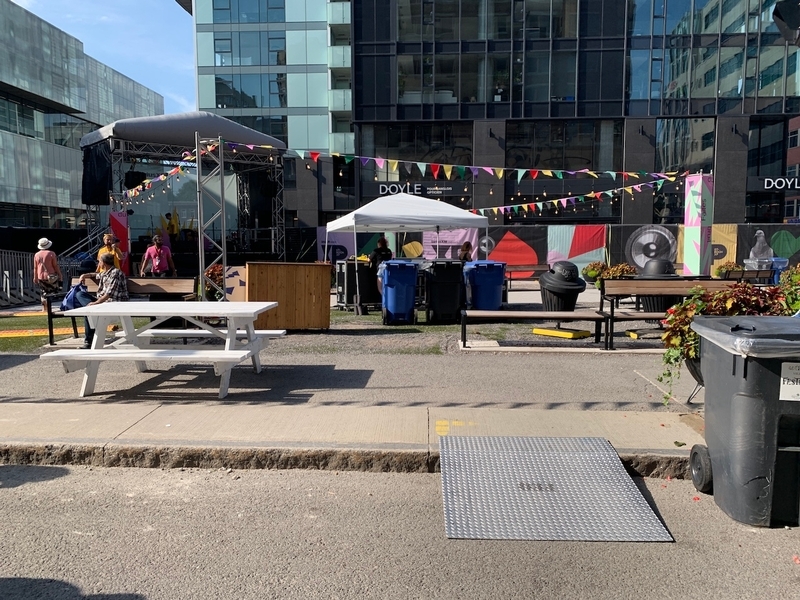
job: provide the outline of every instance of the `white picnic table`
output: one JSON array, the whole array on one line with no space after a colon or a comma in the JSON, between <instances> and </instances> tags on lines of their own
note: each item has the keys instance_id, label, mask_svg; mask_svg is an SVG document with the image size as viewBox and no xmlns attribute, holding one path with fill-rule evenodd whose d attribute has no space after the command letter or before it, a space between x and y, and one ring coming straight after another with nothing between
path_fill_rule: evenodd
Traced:
<instances>
[{"instance_id":1,"label":"white picnic table","mask_svg":"<svg viewBox=\"0 0 800 600\"><path fill-rule=\"evenodd\" d=\"M286 332L259 332L255 330L255 321L260 314L277 307L278 302L194 302L153 301L149 302L107 302L66 311L65 316L87 317L96 332L90 349L65 349L43 354L40 358L62 361L66 372L85 369L80 398L93 393L100 361L134 361L139 372L146 371L146 361L204 363L212 363L220 381L219 398L227 396L232 367L250 358L256 373L261 371L259 352L269 337L276 337ZM151 342L157 332L163 332L172 337L191 337L197 332L196 337L218 337L225 341L224 348L205 346L194 348L161 345L153 346ZM200 328L189 330L169 330L153 329L167 320L175 317L182 318ZM122 326L114 341L106 345L105 340L108 326L119 321ZM203 319L224 318L228 322L225 329L214 328ZM136 329L132 320L137 317L152 317L152 321Z\"/></svg>"}]
</instances>

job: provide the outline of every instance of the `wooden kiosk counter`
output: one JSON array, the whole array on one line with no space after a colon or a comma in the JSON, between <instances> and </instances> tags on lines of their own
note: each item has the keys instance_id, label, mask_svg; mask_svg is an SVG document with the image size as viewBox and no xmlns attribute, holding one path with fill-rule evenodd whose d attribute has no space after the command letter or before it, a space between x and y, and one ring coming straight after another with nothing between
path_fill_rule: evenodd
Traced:
<instances>
[{"instance_id":1,"label":"wooden kiosk counter","mask_svg":"<svg viewBox=\"0 0 800 600\"><path fill-rule=\"evenodd\" d=\"M246 267L246 300L278 302L277 308L259 316L255 324L256 329L280 329L293 330L330 329L330 298L332 265L323 263L299 263L247 262Z\"/></svg>"}]
</instances>

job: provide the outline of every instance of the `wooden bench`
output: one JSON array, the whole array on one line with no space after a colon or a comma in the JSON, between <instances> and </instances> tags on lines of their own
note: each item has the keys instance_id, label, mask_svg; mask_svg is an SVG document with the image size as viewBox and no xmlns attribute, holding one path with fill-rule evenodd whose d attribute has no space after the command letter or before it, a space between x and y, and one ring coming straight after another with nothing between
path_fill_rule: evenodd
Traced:
<instances>
[{"instance_id":1,"label":"wooden bench","mask_svg":"<svg viewBox=\"0 0 800 600\"><path fill-rule=\"evenodd\" d=\"M634 296L640 299L641 296L670 297L688 298L694 288L703 288L710 292L721 291L736 283L735 281L715 279L679 278L669 279L602 279L601 284L601 309L598 313L604 316L606 320L605 331L605 349L613 350L614 325L618 322L629 321L649 321L654 320L661 321L666 317L666 313L661 311L617 310L619 299ZM607 300L611 308L607 311L602 310L602 300Z\"/></svg>"},{"instance_id":2,"label":"wooden bench","mask_svg":"<svg viewBox=\"0 0 800 600\"><path fill-rule=\"evenodd\" d=\"M775 270L771 269L764 270L734 270L725 272L722 276L722 280L733 280L738 282L745 281L755 284L759 283L763 281L765 285L771 284L774 278Z\"/></svg>"},{"instance_id":3,"label":"wooden bench","mask_svg":"<svg viewBox=\"0 0 800 600\"><path fill-rule=\"evenodd\" d=\"M511 290L511 281L515 279L526 279L537 280L544 273L550 270L550 264L507 265L505 268L505 276L507 283L507 289ZM517 274L517 277L513 277L512 274Z\"/></svg>"},{"instance_id":4,"label":"wooden bench","mask_svg":"<svg viewBox=\"0 0 800 600\"><path fill-rule=\"evenodd\" d=\"M127 278L128 293L132 296L171 295L180 296L182 300L195 300L197 296L197 278ZM46 296L49 345L55 345L53 320L58 318L67 317L60 311L60 304L67 293L61 293ZM88 292L97 293L97 282L88 278L85 282ZM78 331L76 321L72 316L73 337L78 338ZM78 285L80 277L72 277L71 286Z\"/></svg>"},{"instance_id":5,"label":"wooden bench","mask_svg":"<svg viewBox=\"0 0 800 600\"><path fill-rule=\"evenodd\" d=\"M467 340L467 327L468 321L482 321L486 322L499 321L556 321L560 322L587 321L594 322L595 326L594 342L599 343L601 338L601 327L605 320L605 316L598 311L585 310L569 311L531 311L499 310L495 311L467 309L461 311L461 338L462 348L466 348Z\"/></svg>"}]
</instances>

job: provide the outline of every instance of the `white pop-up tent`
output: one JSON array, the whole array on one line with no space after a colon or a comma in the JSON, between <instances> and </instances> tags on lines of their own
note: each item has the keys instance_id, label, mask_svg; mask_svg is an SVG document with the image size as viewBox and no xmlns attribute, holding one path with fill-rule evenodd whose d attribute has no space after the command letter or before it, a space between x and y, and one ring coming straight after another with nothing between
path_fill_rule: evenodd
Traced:
<instances>
[{"instance_id":1,"label":"white pop-up tent","mask_svg":"<svg viewBox=\"0 0 800 600\"><path fill-rule=\"evenodd\" d=\"M470 228L484 228L488 231L488 218L453 206L443 202L403 193L381 197L342 217L327 224L325 248L325 255L327 259L328 245L327 233L334 231L353 230L354 246L357 252L356 233L363 232L437 231Z\"/></svg>"}]
</instances>

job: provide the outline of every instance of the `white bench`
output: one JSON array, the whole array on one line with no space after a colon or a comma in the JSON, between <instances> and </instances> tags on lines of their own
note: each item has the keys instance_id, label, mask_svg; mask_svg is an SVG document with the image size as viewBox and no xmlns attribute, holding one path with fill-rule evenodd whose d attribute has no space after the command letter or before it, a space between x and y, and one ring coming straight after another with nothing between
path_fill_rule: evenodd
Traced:
<instances>
[{"instance_id":1,"label":"white bench","mask_svg":"<svg viewBox=\"0 0 800 600\"><path fill-rule=\"evenodd\" d=\"M155 328L140 332L137 337L149 338L164 337L179 337L177 338L189 337L206 338L217 337L214 332L204 329L160 329ZM286 335L286 330L254 330L256 338L276 339ZM243 338L247 336L246 330L237 330L236 335L237 338ZM219 329L220 333L227 337L228 329ZM124 336L124 332L116 332L118 337Z\"/></svg>"},{"instance_id":2,"label":"white bench","mask_svg":"<svg viewBox=\"0 0 800 600\"><path fill-rule=\"evenodd\" d=\"M219 398L227 396L231 369L236 365L251 357L255 351L249 350L177 349L129 349L105 348L103 349L70 349L58 350L41 355L40 359L51 360L61 360L66 373L86 368L91 364L97 365L102 361L134 361L140 372L146 370L145 361L196 363L213 363L215 375L221 376ZM92 393L94 383L93 379L88 387L86 380L79 396L83 397L88 393Z\"/></svg>"}]
</instances>

